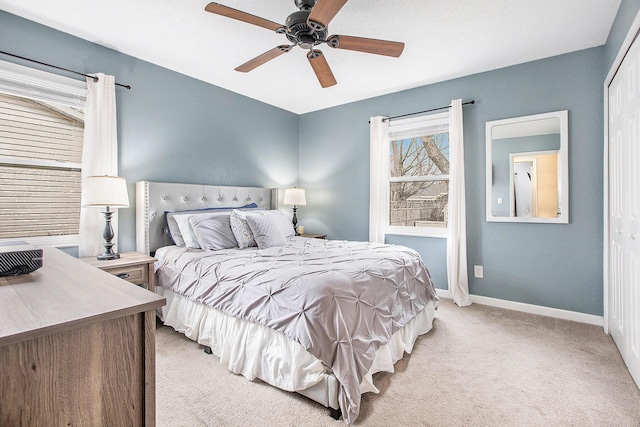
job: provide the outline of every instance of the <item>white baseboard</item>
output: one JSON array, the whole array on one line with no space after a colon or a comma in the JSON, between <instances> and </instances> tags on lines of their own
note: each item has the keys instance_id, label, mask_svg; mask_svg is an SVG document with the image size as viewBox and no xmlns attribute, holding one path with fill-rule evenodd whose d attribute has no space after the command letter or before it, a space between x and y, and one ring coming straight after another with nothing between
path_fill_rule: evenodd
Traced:
<instances>
[{"instance_id":1,"label":"white baseboard","mask_svg":"<svg viewBox=\"0 0 640 427\"><path fill-rule=\"evenodd\" d=\"M475 295L470 295L471 301L474 303L518 311L567 320L599 326L603 327L604 323L604 317L566 310L535 305L530 304ZM436 289L438 296L451 299L451 294L448 290L440 289Z\"/></svg>"}]
</instances>

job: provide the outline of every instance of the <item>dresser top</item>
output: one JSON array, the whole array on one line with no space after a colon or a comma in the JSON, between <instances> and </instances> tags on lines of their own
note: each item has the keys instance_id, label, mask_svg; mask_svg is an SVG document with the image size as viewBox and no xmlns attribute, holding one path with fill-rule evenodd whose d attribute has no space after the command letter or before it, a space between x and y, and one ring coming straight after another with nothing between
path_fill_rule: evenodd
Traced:
<instances>
[{"instance_id":1,"label":"dresser top","mask_svg":"<svg viewBox=\"0 0 640 427\"><path fill-rule=\"evenodd\" d=\"M90 323L112 319L157 308L165 304L165 298L109 274L55 248L44 248L43 267L29 274L10 277L0 277L0 346L35 338Z\"/></svg>"}]
</instances>

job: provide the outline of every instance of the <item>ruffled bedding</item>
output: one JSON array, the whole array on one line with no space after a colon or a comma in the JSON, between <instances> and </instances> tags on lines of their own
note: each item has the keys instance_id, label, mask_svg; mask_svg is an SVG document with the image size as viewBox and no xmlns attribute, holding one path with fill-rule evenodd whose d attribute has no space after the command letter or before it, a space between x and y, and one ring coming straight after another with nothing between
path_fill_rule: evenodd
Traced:
<instances>
[{"instance_id":1,"label":"ruffled bedding","mask_svg":"<svg viewBox=\"0 0 640 427\"><path fill-rule=\"evenodd\" d=\"M231 328L232 320L225 320L229 327L206 327L199 322L209 322L213 315L189 315L190 319L208 319L175 328L211 347L232 370L248 377L257 377L286 390L297 391L306 389L332 372L339 384L338 402L346 423L354 422L359 412L361 392L376 390L369 376L379 368L374 365L388 351L391 364L401 357L403 351L410 350L416 337L395 337L415 328L405 328L411 321L425 317L425 308L436 305L437 297L427 270L416 252L405 247L364 242L334 241L293 237L288 240L286 246L263 249L204 251L173 247L160 248L156 253L158 285L184 299L199 303L180 310L202 310L208 314L211 307L221 313L246 322L247 336L263 337L255 340L256 352L243 352L214 347L225 341L224 337L204 336L213 332L237 338L238 327ZM281 347L278 351L293 353L277 355L265 343L274 341L273 332L297 344ZM270 366L264 366L247 359L258 357L259 351L272 352ZM301 370L292 365L301 361L313 369ZM305 372L287 377L286 372ZM172 322L180 324L177 316ZM399 339L397 345L387 346Z\"/></svg>"}]
</instances>

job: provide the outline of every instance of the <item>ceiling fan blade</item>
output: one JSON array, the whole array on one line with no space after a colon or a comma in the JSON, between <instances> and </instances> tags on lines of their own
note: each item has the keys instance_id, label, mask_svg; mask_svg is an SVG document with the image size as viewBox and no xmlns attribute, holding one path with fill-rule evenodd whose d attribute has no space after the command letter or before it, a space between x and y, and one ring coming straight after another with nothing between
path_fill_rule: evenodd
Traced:
<instances>
[{"instance_id":1,"label":"ceiling fan blade","mask_svg":"<svg viewBox=\"0 0 640 427\"><path fill-rule=\"evenodd\" d=\"M269 61L291 50L292 46L285 45L281 45L270 50L239 66L234 70L241 72L248 72Z\"/></svg>"},{"instance_id":2,"label":"ceiling fan blade","mask_svg":"<svg viewBox=\"0 0 640 427\"><path fill-rule=\"evenodd\" d=\"M223 16L258 26L275 31L284 26L281 24L244 12L213 2L208 4L205 8L206 11Z\"/></svg>"},{"instance_id":3,"label":"ceiling fan blade","mask_svg":"<svg viewBox=\"0 0 640 427\"><path fill-rule=\"evenodd\" d=\"M404 47L404 43L391 41L358 37L339 35L333 35L327 39L327 44L333 48L350 50L363 52L394 57L398 57L402 54Z\"/></svg>"},{"instance_id":4,"label":"ceiling fan blade","mask_svg":"<svg viewBox=\"0 0 640 427\"><path fill-rule=\"evenodd\" d=\"M307 56L312 67L322 87L325 88L338 84L322 52L318 50L310 50Z\"/></svg>"},{"instance_id":5,"label":"ceiling fan blade","mask_svg":"<svg viewBox=\"0 0 640 427\"><path fill-rule=\"evenodd\" d=\"M307 23L310 27L317 31L321 31L325 29L340 9L341 9L348 0L318 0L312 9L310 15L308 16Z\"/></svg>"}]
</instances>

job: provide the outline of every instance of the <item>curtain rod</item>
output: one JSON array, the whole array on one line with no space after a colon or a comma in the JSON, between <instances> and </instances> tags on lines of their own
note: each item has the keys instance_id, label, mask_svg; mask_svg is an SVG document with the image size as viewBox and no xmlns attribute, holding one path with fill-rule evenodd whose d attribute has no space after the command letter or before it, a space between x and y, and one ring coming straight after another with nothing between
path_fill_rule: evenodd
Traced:
<instances>
[{"instance_id":1,"label":"curtain rod","mask_svg":"<svg viewBox=\"0 0 640 427\"><path fill-rule=\"evenodd\" d=\"M450 104L449 106L445 106L422 111L395 116L387 118L383 118L382 121L386 121L404 117L408 116L421 114L436 111L450 108ZM470 101L462 103L462 105L466 105L473 104L476 102L473 100Z\"/></svg>"},{"instance_id":2,"label":"curtain rod","mask_svg":"<svg viewBox=\"0 0 640 427\"><path fill-rule=\"evenodd\" d=\"M87 77L93 78L94 82L98 82L98 77L67 69L57 66L35 60L28 58L9 53L8 52L0 51L0 53L13 57L28 61L35 63L53 68L64 71ZM123 87L128 90L132 89L130 85L126 85L115 83L115 85Z\"/></svg>"}]
</instances>

